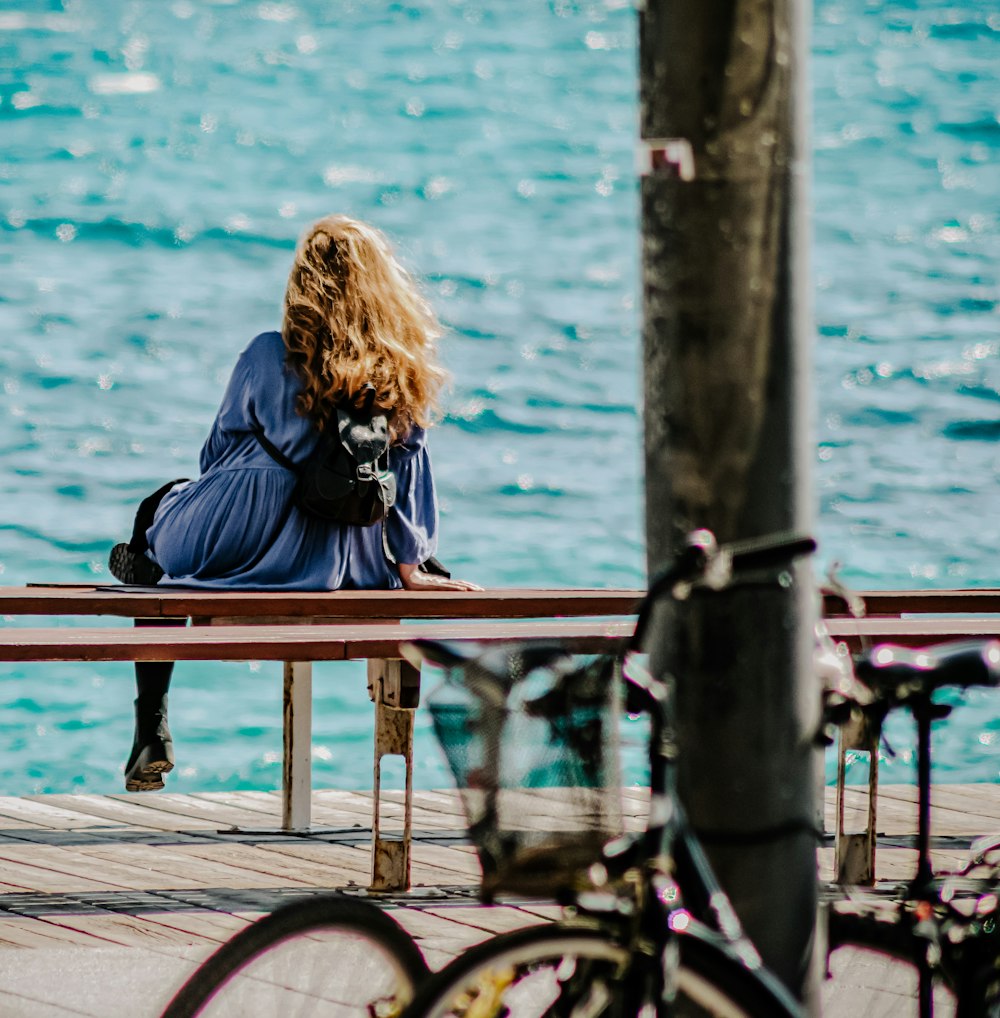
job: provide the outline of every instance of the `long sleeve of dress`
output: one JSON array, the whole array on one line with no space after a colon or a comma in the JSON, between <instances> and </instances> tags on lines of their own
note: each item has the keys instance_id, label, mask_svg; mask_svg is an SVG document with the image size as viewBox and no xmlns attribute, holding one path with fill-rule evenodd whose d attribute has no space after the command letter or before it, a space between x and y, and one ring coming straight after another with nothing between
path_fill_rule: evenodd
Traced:
<instances>
[{"instance_id":1,"label":"long sleeve of dress","mask_svg":"<svg viewBox=\"0 0 1000 1018\"><path fill-rule=\"evenodd\" d=\"M387 547L395 561L410 564L421 563L434 554L437 546L438 507L425 431L414 425L404 442L394 448L389 460L397 479L397 501L386 520L385 530Z\"/></svg>"}]
</instances>

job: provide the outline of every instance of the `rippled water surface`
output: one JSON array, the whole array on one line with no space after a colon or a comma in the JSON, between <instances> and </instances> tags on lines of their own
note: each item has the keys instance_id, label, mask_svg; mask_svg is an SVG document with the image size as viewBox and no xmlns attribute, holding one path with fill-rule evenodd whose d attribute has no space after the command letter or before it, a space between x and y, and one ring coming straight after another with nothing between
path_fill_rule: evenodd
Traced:
<instances>
[{"instance_id":1,"label":"rippled water surface","mask_svg":"<svg viewBox=\"0 0 1000 1018\"><path fill-rule=\"evenodd\" d=\"M236 353L256 332L276 326L292 246L307 222L333 209L369 219L391 234L450 329L443 353L455 383L432 444L443 503L443 555L457 572L485 584L636 586L644 583L639 469L635 11L624 0L386 3L137 2L0 3L0 422L0 582L107 580L106 552L128 530L135 501L167 478L190 474ZM1000 253L1000 17L992 0L868 4L819 1L812 29L816 476L821 566L840 560L844 579L862 586L998 585L1000 388L997 288ZM0 792L116 790L130 728L129 667L69 664L4 669ZM172 705L181 764L170 780L176 791L275 786L280 782L277 666L181 665ZM317 667L316 784L369 785L370 710L356 666ZM940 734L942 779L1000 781L1000 700L972 693ZM445 780L428 731L421 728L419 783ZM910 779L905 728L887 777Z\"/></svg>"}]
</instances>

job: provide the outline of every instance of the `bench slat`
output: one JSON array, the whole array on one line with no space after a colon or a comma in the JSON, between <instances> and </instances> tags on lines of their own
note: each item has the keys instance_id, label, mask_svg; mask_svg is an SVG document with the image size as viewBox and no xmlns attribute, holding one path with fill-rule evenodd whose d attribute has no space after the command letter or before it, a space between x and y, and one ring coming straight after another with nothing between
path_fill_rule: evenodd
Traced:
<instances>
[{"instance_id":1,"label":"bench slat","mask_svg":"<svg viewBox=\"0 0 1000 1018\"><path fill-rule=\"evenodd\" d=\"M853 592L864 601L866 617L886 616L891 617L909 613L959 614L984 613L1000 613L1000 589L992 588L974 589L920 590L882 590ZM829 617L843 617L849 614L843 599L832 593L824 592L824 613Z\"/></svg>"},{"instance_id":2,"label":"bench slat","mask_svg":"<svg viewBox=\"0 0 1000 1018\"><path fill-rule=\"evenodd\" d=\"M886 642L915 647L951 640L1000 637L1000 617L989 618L965 616L952 616L947 618L899 618L883 617L856 619L840 618L826 620L826 628L833 638L846 641L856 649L864 639L873 643Z\"/></svg>"},{"instance_id":3,"label":"bench slat","mask_svg":"<svg viewBox=\"0 0 1000 1018\"><path fill-rule=\"evenodd\" d=\"M633 627L631 622L570 621L458 622L417 625L347 625L203 626L187 628L12 628L0 630L0 661L274 660L285 661L311 661L398 657L400 644L419 637L448 640L465 639L486 642L500 642L521 639L555 640L578 652L599 652L627 639Z\"/></svg>"},{"instance_id":4,"label":"bench slat","mask_svg":"<svg viewBox=\"0 0 1000 1018\"><path fill-rule=\"evenodd\" d=\"M436 622L416 625L331 623L326 625L206 626L183 628L0 628L0 661L275 660L331 660L398 657L400 643L420 637L498 642L523 639L555 640L578 652L598 652L625 641L633 629L631 621L544 621ZM915 646L956 639L1000 637L1000 618L954 616L947 618L900 618L828 619L827 626L831 636L857 645L862 639Z\"/></svg>"},{"instance_id":5,"label":"bench slat","mask_svg":"<svg viewBox=\"0 0 1000 1018\"><path fill-rule=\"evenodd\" d=\"M521 618L632 615L643 592L629 589L494 589L482 591L394 591L379 590L318 592L257 592L154 590L144 592L117 590L114 586L85 588L31 586L0 588L0 615L112 615L129 618L188 617L331 617L356 619L379 618Z\"/></svg>"},{"instance_id":6,"label":"bench slat","mask_svg":"<svg viewBox=\"0 0 1000 1018\"><path fill-rule=\"evenodd\" d=\"M528 618L632 615L644 592L634 589L494 589L483 591L420 591L248 592L161 590L137 591L125 588L62 584L0 587L0 615L110 615L128 618L189 617L217 618L312 617L347 618ZM1000 613L1000 588L971 589L855 591L864 602L867 617L897 616L908 613ZM848 615L843 599L827 591L824 598L824 613L831 618Z\"/></svg>"}]
</instances>

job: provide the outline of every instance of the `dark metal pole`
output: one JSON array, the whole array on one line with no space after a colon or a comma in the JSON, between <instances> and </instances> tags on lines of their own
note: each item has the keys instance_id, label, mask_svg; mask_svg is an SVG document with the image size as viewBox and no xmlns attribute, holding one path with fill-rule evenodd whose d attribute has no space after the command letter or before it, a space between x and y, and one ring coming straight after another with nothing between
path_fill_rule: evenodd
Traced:
<instances>
[{"instance_id":1,"label":"dark metal pole","mask_svg":"<svg viewBox=\"0 0 1000 1018\"><path fill-rule=\"evenodd\" d=\"M687 530L708 526L723 541L812 526L809 354L806 176L806 0L646 0L640 14L641 129L649 164L642 181L644 301L645 445L648 564L652 575L668 561ZM660 618L652 640L654 662L677 675L681 795L718 874L767 964L804 1000L814 999L811 958L816 910L814 803L816 754L811 739L820 704L810 667L814 606L808 565L799 565L778 583L687 602Z\"/></svg>"}]
</instances>

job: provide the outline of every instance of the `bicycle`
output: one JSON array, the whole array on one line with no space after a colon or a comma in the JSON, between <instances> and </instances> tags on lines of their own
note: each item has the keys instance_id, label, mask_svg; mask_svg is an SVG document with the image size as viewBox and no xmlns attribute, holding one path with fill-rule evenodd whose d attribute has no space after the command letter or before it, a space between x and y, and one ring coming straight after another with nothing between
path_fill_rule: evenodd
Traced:
<instances>
[{"instance_id":1,"label":"bicycle","mask_svg":"<svg viewBox=\"0 0 1000 1018\"><path fill-rule=\"evenodd\" d=\"M397 1018L430 973L422 954L408 933L376 904L344 895L325 894L292 901L246 927L209 957L184 984L162 1013L162 1018L222 1018L226 1016L335 1016L339 1018Z\"/></svg>"},{"instance_id":2,"label":"bicycle","mask_svg":"<svg viewBox=\"0 0 1000 1018\"><path fill-rule=\"evenodd\" d=\"M1000 1018L1000 836L976 840L968 864L959 872L934 874L930 852L931 725L949 715L951 707L933 701L934 692L945 687L1000 687L1000 641L964 641L915 650L883 644L855 658L854 672L863 685L834 696L827 713L833 723L843 723L851 713L867 721L877 740L885 716L893 709L909 709L916 724L918 822L916 840L917 860L914 876L901 892L890 890L892 900L880 900L871 892L853 892L846 901L832 904L828 923L829 955L842 948L863 948L904 962L916 969L919 1018L933 1018L935 1007L943 1007L959 1018Z\"/></svg>"},{"instance_id":3,"label":"bicycle","mask_svg":"<svg viewBox=\"0 0 1000 1018\"><path fill-rule=\"evenodd\" d=\"M542 1016L553 1018L708 1015L724 1018L790 1018L801 1014L800 1005L765 967L715 878L677 799L670 686L649 675L638 652L653 606L662 595L685 596L694 588L718 591L748 575L774 583L794 557L814 550L813 539L790 535L718 548L708 532L695 532L673 567L652 585L642 604L628 654L580 660L555 647L529 643L489 648L416 640L403 653L444 670L444 684L427 699L437 734L457 780L483 870L482 896L488 901L498 894L545 895L570 908L568 919L496 936L460 955L419 987L403 1018ZM648 718L649 818L644 832L626 838L614 802L621 789L615 740L622 709ZM540 785L548 831L530 822L531 788Z\"/></svg>"}]
</instances>

